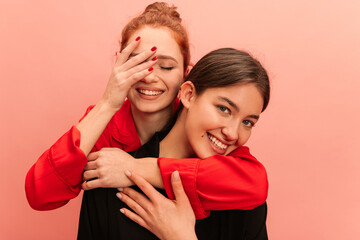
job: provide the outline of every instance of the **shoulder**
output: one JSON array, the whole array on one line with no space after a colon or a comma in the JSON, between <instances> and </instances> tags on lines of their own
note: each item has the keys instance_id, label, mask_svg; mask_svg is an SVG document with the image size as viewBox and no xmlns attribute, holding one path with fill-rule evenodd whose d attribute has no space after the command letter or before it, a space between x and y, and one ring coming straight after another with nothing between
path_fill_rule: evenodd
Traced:
<instances>
[{"instance_id":1,"label":"shoulder","mask_svg":"<svg viewBox=\"0 0 360 240\"><path fill-rule=\"evenodd\" d=\"M131 111L131 105L130 101L126 99L121 108L119 111L117 111L109 123L107 127L109 131L113 134L116 139L121 139L132 136L137 136L137 133L134 120Z\"/></svg>"},{"instance_id":2,"label":"shoulder","mask_svg":"<svg viewBox=\"0 0 360 240\"><path fill-rule=\"evenodd\" d=\"M122 149L127 152L136 150L142 145L139 138L137 132L131 111L131 105L130 101L126 99L119 111L117 111L106 127L100 139L103 139L104 141L108 141L107 146L117 147Z\"/></svg>"}]
</instances>

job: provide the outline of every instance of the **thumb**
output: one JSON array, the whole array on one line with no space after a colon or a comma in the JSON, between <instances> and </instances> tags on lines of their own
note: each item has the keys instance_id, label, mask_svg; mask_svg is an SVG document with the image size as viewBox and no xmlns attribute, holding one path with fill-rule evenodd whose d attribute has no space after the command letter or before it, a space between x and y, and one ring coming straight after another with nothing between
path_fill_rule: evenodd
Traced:
<instances>
[{"instance_id":1,"label":"thumb","mask_svg":"<svg viewBox=\"0 0 360 240\"><path fill-rule=\"evenodd\" d=\"M174 171L172 174L171 179L172 188L175 196L175 199L178 201L180 201L187 197L183 188L182 182L181 181L180 176L178 171Z\"/></svg>"}]
</instances>

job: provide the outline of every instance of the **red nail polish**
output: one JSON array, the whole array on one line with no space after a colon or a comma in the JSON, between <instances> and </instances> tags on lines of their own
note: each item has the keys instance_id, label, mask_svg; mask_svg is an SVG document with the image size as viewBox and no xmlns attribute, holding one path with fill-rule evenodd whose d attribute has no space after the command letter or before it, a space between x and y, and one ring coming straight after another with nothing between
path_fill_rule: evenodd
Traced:
<instances>
[{"instance_id":1,"label":"red nail polish","mask_svg":"<svg viewBox=\"0 0 360 240\"><path fill-rule=\"evenodd\" d=\"M153 67L151 67L147 70L150 72L153 71Z\"/></svg>"},{"instance_id":2,"label":"red nail polish","mask_svg":"<svg viewBox=\"0 0 360 240\"><path fill-rule=\"evenodd\" d=\"M151 51L154 51L158 48L154 46L154 47L151 48Z\"/></svg>"},{"instance_id":3,"label":"red nail polish","mask_svg":"<svg viewBox=\"0 0 360 240\"><path fill-rule=\"evenodd\" d=\"M139 36L134 40L138 41L142 38Z\"/></svg>"},{"instance_id":4,"label":"red nail polish","mask_svg":"<svg viewBox=\"0 0 360 240\"><path fill-rule=\"evenodd\" d=\"M158 59L156 55L153 59L152 57L152 61L156 61Z\"/></svg>"}]
</instances>

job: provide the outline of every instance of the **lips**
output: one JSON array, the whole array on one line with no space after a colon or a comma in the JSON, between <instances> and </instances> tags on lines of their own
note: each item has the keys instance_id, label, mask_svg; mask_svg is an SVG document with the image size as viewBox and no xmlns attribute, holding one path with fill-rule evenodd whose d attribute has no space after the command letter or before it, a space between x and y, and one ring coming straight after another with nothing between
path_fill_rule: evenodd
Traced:
<instances>
[{"instance_id":1,"label":"lips","mask_svg":"<svg viewBox=\"0 0 360 240\"><path fill-rule=\"evenodd\" d=\"M214 146L218 149L222 151L224 151L230 146L226 144L225 144L222 142L217 138L209 133L207 133L207 135L209 139L213 145Z\"/></svg>"},{"instance_id":2,"label":"lips","mask_svg":"<svg viewBox=\"0 0 360 240\"><path fill-rule=\"evenodd\" d=\"M161 94L165 91L160 90L156 90L140 89L136 89L139 93L144 95L151 96L156 96Z\"/></svg>"}]
</instances>

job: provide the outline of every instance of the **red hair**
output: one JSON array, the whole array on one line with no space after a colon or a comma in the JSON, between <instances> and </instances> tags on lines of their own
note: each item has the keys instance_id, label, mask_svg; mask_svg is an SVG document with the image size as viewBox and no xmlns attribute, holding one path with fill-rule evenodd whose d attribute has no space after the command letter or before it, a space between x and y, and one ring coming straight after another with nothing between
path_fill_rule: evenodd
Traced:
<instances>
[{"instance_id":1,"label":"red hair","mask_svg":"<svg viewBox=\"0 0 360 240\"><path fill-rule=\"evenodd\" d=\"M177 7L173 6L169 6L167 3L161 2L155 2L155 3L148 5L142 14L137 17L133 18L124 28L122 32L121 49L122 51L126 46L129 39L134 32L146 26L150 26L155 28L159 28L163 27L169 29L172 35L179 46L184 60L184 71L186 71L190 61L190 57L189 42L187 33L184 27L181 23L182 19L180 18L180 14L176 11Z\"/></svg>"}]
</instances>

